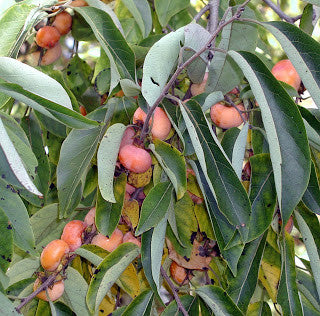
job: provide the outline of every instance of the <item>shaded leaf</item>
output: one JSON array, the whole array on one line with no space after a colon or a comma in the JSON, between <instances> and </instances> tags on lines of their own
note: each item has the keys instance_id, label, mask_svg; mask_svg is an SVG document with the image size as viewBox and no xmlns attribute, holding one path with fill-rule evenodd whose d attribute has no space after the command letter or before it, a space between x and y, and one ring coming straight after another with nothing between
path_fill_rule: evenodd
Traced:
<instances>
[{"instance_id":1,"label":"shaded leaf","mask_svg":"<svg viewBox=\"0 0 320 316\"><path fill-rule=\"evenodd\" d=\"M122 316L126 316L137 315L146 316L150 315L151 308L153 295L152 291L148 290L145 290L139 295L126 307L124 312L123 312Z\"/></svg>"},{"instance_id":2,"label":"shaded leaf","mask_svg":"<svg viewBox=\"0 0 320 316\"><path fill-rule=\"evenodd\" d=\"M158 139L153 140L154 145L148 145L156 157L162 167L168 176L175 189L178 201L183 197L187 189L186 164L183 154L173 146L169 144Z\"/></svg>"},{"instance_id":3,"label":"shaded leaf","mask_svg":"<svg viewBox=\"0 0 320 316\"><path fill-rule=\"evenodd\" d=\"M13 234L12 230L8 228L9 223L8 218L1 208L0 211L0 233L1 231L0 238L0 268L4 273L7 270L12 260L13 250Z\"/></svg>"},{"instance_id":4,"label":"shaded leaf","mask_svg":"<svg viewBox=\"0 0 320 316\"><path fill-rule=\"evenodd\" d=\"M196 293L202 298L211 309L215 315L223 315L238 316L243 315L239 308L235 304L227 293L223 291L223 289L216 286L210 285L199 287L196 289Z\"/></svg>"},{"instance_id":5,"label":"shaded leaf","mask_svg":"<svg viewBox=\"0 0 320 316\"><path fill-rule=\"evenodd\" d=\"M180 299L182 304L185 308L188 313L193 316L198 316L199 314L199 299L196 297L189 295L184 295L180 297ZM161 315L164 316L170 316L172 315L181 316L183 315L181 311L179 309L176 300L173 300L165 309L162 313Z\"/></svg>"},{"instance_id":6,"label":"shaded leaf","mask_svg":"<svg viewBox=\"0 0 320 316\"><path fill-rule=\"evenodd\" d=\"M14 306L10 300L1 292L0 293L0 314L4 315L8 315L17 316L21 315L21 314L17 312Z\"/></svg>"},{"instance_id":7,"label":"shaded leaf","mask_svg":"<svg viewBox=\"0 0 320 316\"><path fill-rule=\"evenodd\" d=\"M287 222L294 208L301 198L307 186L309 180L311 163L309 147L303 122L298 110L293 101L259 58L253 54L246 52L238 52L232 51L228 53L237 63L241 68L250 84L261 110L262 117L270 148L270 152L279 204L283 222Z\"/></svg>"},{"instance_id":8,"label":"shaded leaf","mask_svg":"<svg viewBox=\"0 0 320 316\"><path fill-rule=\"evenodd\" d=\"M88 307L91 313L97 310L103 298L111 288L112 286L126 268L131 262L139 253L139 248L135 244L131 243L122 244L105 258L97 267L94 275L90 283L88 290L86 299Z\"/></svg>"}]
</instances>

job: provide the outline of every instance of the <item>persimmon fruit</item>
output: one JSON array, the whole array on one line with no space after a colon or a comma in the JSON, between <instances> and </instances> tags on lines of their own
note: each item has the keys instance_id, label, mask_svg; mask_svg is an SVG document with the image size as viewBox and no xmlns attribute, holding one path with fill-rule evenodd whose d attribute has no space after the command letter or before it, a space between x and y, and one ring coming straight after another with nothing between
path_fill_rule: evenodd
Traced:
<instances>
[{"instance_id":1,"label":"persimmon fruit","mask_svg":"<svg viewBox=\"0 0 320 316\"><path fill-rule=\"evenodd\" d=\"M120 149L127 145L129 145L133 144L135 134L136 134L134 129L132 128L134 127L127 127L123 134L122 139L120 145Z\"/></svg>"},{"instance_id":2,"label":"persimmon fruit","mask_svg":"<svg viewBox=\"0 0 320 316\"><path fill-rule=\"evenodd\" d=\"M221 103L216 103L211 107L210 111L210 115L212 120L215 125L221 128L228 129L232 127L237 127L243 123L243 121L237 109L231 106L228 106ZM236 106L240 111L244 111L245 110L243 104L240 104ZM242 116L246 117L246 114Z\"/></svg>"},{"instance_id":3,"label":"persimmon fruit","mask_svg":"<svg viewBox=\"0 0 320 316\"><path fill-rule=\"evenodd\" d=\"M187 272L185 268L179 265L174 261L173 260L170 266L170 272L171 276L175 282L182 285L183 284L184 284L187 279Z\"/></svg>"},{"instance_id":4,"label":"persimmon fruit","mask_svg":"<svg viewBox=\"0 0 320 316\"><path fill-rule=\"evenodd\" d=\"M152 124L151 133L153 137L162 140L166 139L169 134L171 130L171 123L167 115L163 109L158 107L154 110L153 119L151 118L149 122L149 126L150 125ZM135 112L133 116L133 123L136 124L140 122L144 123L147 115L143 110L139 107Z\"/></svg>"},{"instance_id":5,"label":"persimmon fruit","mask_svg":"<svg viewBox=\"0 0 320 316\"><path fill-rule=\"evenodd\" d=\"M85 222L86 227L90 227L90 226L92 227L92 231L95 230L96 230L95 222L96 208L94 207L92 208L91 208L87 214L84 219L84 224Z\"/></svg>"},{"instance_id":6,"label":"persimmon fruit","mask_svg":"<svg viewBox=\"0 0 320 316\"><path fill-rule=\"evenodd\" d=\"M82 244L82 235L86 227L86 225L83 221L77 220L72 220L66 224L63 230L63 232L61 236L61 240L65 241L69 246L70 251L74 251L79 248Z\"/></svg>"},{"instance_id":7,"label":"persimmon fruit","mask_svg":"<svg viewBox=\"0 0 320 316\"><path fill-rule=\"evenodd\" d=\"M141 243L137 238L133 236L133 235L130 231L126 233L123 238L123 243L128 242L134 243L135 244L140 247L141 247Z\"/></svg>"},{"instance_id":8,"label":"persimmon fruit","mask_svg":"<svg viewBox=\"0 0 320 316\"><path fill-rule=\"evenodd\" d=\"M59 59L61 57L62 53L62 49L60 43L58 42L55 46L46 50L41 59L41 61L40 65L43 66L49 65L53 63ZM36 66L38 63L38 61L40 57L40 51L39 51L32 53L32 55L33 62Z\"/></svg>"},{"instance_id":9,"label":"persimmon fruit","mask_svg":"<svg viewBox=\"0 0 320 316\"><path fill-rule=\"evenodd\" d=\"M82 0L75 0L71 2L70 6L75 7L89 6L88 5L88 3L86 1Z\"/></svg>"},{"instance_id":10,"label":"persimmon fruit","mask_svg":"<svg viewBox=\"0 0 320 316\"><path fill-rule=\"evenodd\" d=\"M117 248L123 241L123 233L117 227L115 230L109 238L104 235L100 233L93 237L91 244L96 245L110 252L111 252Z\"/></svg>"},{"instance_id":11,"label":"persimmon fruit","mask_svg":"<svg viewBox=\"0 0 320 316\"><path fill-rule=\"evenodd\" d=\"M205 73L205 74L202 82L198 84L197 83L193 83L190 88L190 89L192 96L195 96L201 94L205 92L205 89L208 78L208 72Z\"/></svg>"},{"instance_id":12,"label":"persimmon fruit","mask_svg":"<svg viewBox=\"0 0 320 316\"><path fill-rule=\"evenodd\" d=\"M86 108L82 105L80 105L79 108L80 113L84 116L88 115L87 114Z\"/></svg>"},{"instance_id":13,"label":"persimmon fruit","mask_svg":"<svg viewBox=\"0 0 320 316\"><path fill-rule=\"evenodd\" d=\"M56 15L55 19L52 24L52 26L56 28L62 36L63 35L67 34L71 30L72 22L72 17L68 12L64 11Z\"/></svg>"},{"instance_id":14,"label":"persimmon fruit","mask_svg":"<svg viewBox=\"0 0 320 316\"><path fill-rule=\"evenodd\" d=\"M291 62L290 60L286 59L280 61L275 64L271 71L275 78L288 84L295 88L298 92L301 83L301 79L298 74Z\"/></svg>"},{"instance_id":15,"label":"persimmon fruit","mask_svg":"<svg viewBox=\"0 0 320 316\"><path fill-rule=\"evenodd\" d=\"M47 290L50 301L54 301L60 298L64 292L64 282L65 281L61 280L57 282L56 282L51 286L48 287ZM35 296L42 300L47 301L48 301L47 295L46 294L46 290L44 290L40 292ZM40 285L41 287L41 280L38 278L37 278L33 286L33 291L35 291Z\"/></svg>"},{"instance_id":16,"label":"persimmon fruit","mask_svg":"<svg viewBox=\"0 0 320 316\"><path fill-rule=\"evenodd\" d=\"M60 34L58 30L55 27L51 26L44 26L37 31L36 37L36 41L37 45L43 48L47 48L48 49L53 47L57 44L60 39Z\"/></svg>"},{"instance_id":17,"label":"persimmon fruit","mask_svg":"<svg viewBox=\"0 0 320 316\"><path fill-rule=\"evenodd\" d=\"M69 253L70 249L68 244L64 241L60 239L56 239L56 240L51 241L43 250L40 257L40 261L42 266L45 270L51 271L55 271L58 267L61 262L62 259Z\"/></svg>"},{"instance_id":18,"label":"persimmon fruit","mask_svg":"<svg viewBox=\"0 0 320 316\"><path fill-rule=\"evenodd\" d=\"M137 173L142 173L146 171L151 167L152 161L150 154L144 149L136 147L137 146L131 145L127 145L123 147L122 147L119 152L119 160L122 165L127 169L130 171Z\"/></svg>"}]
</instances>

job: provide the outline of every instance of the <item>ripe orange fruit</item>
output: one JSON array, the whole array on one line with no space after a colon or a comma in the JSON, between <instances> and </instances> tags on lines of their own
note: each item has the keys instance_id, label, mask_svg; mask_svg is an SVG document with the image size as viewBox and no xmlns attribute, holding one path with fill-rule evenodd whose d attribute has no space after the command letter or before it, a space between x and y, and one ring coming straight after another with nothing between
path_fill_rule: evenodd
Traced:
<instances>
[{"instance_id":1,"label":"ripe orange fruit","mask_svg":"<svg viewBox=\"0 0 320 316\"><path fill-rule=\"evenodd\" d=\"M212 120L215 125L221 128L227 129L233 127L237 127L243 123L243 121L239 113L235 108L231 106L227 106L221 103L217 103L211 107L210 114ZM244 111L245 110L243 104L240 104L236 106L240 111ZM242 114L244 115L242 116L246 118L246 114Z\"/></svg>"},{"instance_id":2,"label":"ripe orange fruit","mask_svg":"<svg viewBox=\"0 0 320 316\"><path fill-rule=\"evenodd\" d=\"M84 231L86 227L85 223L79 220L72 220L66 224L63 230L63 232L61 236L61 240L65 241L69 246L70 251L74 251L79 248L82 244L82 234Z\"/></svg>"},{"instance_id":3,"label":"ripe orange fruit","mask_svg":"<svg viewBox=\"0 0 320 316\"><path fill-rule=\"evenodd\" d=\"M173 260L170 266L170 272L171 276L174 280L177 283L182 285L186 280L187 282L187 273L185 268L179 265L174 261Z\"/></svg>"},{"instance_id":4,"label":"ripe orange fruit","mask_svg":"<svg viewBox=\"0 0 320 316\"><path fill-rule=\"evenodd\" d=\"M208 78L208 72L205 73L205 74L202 82L198 84L197 83L193 83L190 88L190 89L192 96L195 96L205 92L205 89Z\"/></svg>"},{"instance_id":5,"label":"ripe orange fruit","mask_svg":"<svg viewBox=\"0 0 320 316\"><path fill-rule=\"evenodd\" d=\"M37 33L36 36L36 41L37 45L44 48L49 48L47 49L54 47L58 42L60 38L60 34L58 30L55 27L51 26L45 26L41 28L40 28Z\"/></svg>"},{"instance_id":6,"label":"ripe orange fruit","mask_svg":"<svg viewBox=\"0 0 320 316\"><path fill-rule=\"evenodd\" d=\"M55 46L46 50L42 57L41 62L41 66L44 66L52 64L60 58L62 54L62 49L60 43L58 42ZM40 51L38 51L33 53L32 54L32 59L34 60L33 63L37 66L40 55Z\"/></svg>"},{"instance_id":7,"label":"ripe orange fruit","mask_svg":"<svg viewBox=\"0 0 320 316\"><path fill-rule=\"evenodd\" d=\"M50 287L47 288L48 295L51 301L54 301L60 298L62 295L64 291L64 281L62 280L55 283ZM48 301L48 300L45 289L39 293L37 295L38 298L44 300L44 301ZM41 284L41 282L39 278L37 278L33 286L33 291L35 291Z\"/></svg>"},{"instance_id":8,"label":"ripe orange fruit","mask_svg":"<svg viewBox=\"0 0 320 316\"><path fill-rule=\"evenodd\" d=\"M141 173L145 172L151 167L152 161L150 154L144 149L136 147L137 146L131 145L127 145L123 147L122 147L119 152L119 160L122 165L127 169L130 171L137 173Z\"/></svg>"},{"instance_id":9,"label":"ripe orange fruit","mask_svg":"<svg viewBox=\"0 0 320 316\"><path fill-rule=\"evenodd\" d=\"M140 247L141 247L141 243L137 238L133 236L133 235L130 231L126 233L123 238L123 243L128 242L134 243L135 244Z\"/></svg>"},{"instance_id":10,"label":"ripe orange fruit","mask_svg":"<svg viewBox=\"0 0 320 316\"><path fill-rule=\"evenodd\" d=\"M117 228L112 234L109 238L101 234L100 233L93 237L91 244L96 245L110 252L111 252L117 248L122 242L123 240L123 233Z\"/></svg>"},{"instance_id":11,"label":"ripe orange fruit","mask_svg":"<svg viewBox=\"0 0 320 316\"><path fill-rule=\"evenodd\" d=\"M41 254L40 259L41 264L44 269L49 271L53 271L57 269L62 259L68 254L70 250L68 244L64 241L60 239L58 239L50 242L43 250Z\"/></svg>"},{"instance_id":12,"label":"ripe orange fruit","mask_svg":"<svg viewBox=\"0 0 320 316\"><path fill-rule=\"evenodd\" d=\"M299 88L301 83L301 79L298 74L291 62L290 60L286 59L282 60L275 64L271 71L275 78L288 84L295 88L297 91Z\"/></svg>"},{"instance_id":13,"label":"ripe orange fruit","mask_svg":"<svg viewBox=\"0 0 320 316\"><path fill-rule=\"evenodd\" d=\"M95 231L96 229L95 220L96 208L94 207L92 208L91 208L89 212L87 214L84 219L84 224L85 222L86 227L92 226L92 231Z\"/></svg>"},{"instance_id":14,"label":"ripe orange fruit","mask_svg":"<svg viewBox=\"0 0 320 316\"><path fill-rule=\"evenodd\" d=\"M72 16L68 13L65 11L62 12L56 15L54 22L53 21L52 26L56 28L62 36L66 34L71 30L72 22Z\"/></svg>"}]
</instances>

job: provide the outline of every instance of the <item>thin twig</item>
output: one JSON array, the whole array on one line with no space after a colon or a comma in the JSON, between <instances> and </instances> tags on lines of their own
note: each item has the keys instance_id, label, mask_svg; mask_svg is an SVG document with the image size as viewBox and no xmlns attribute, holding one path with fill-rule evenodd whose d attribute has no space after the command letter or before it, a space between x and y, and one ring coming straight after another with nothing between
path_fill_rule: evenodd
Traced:
<instances>
[{"instance_id":1,"label":"thin twig","mask_svg":"<svg viewBox=\"0 0 320 316\"><path fill-rule=\"evenodd\" d=\"M243 116L243 113L242 112L235 104L231 99L230 97L226 95L225 98L225 99L231 106L235 108L241 117L241 118L244 124L245 122L246 124L246 120Z\"/></svg>"},{"instance_id":2,"label":"thin twig","mask_svg":"<svg viewBox=\"0 0 320 316\"><path fill-rule=\"evenodd\" d=\"M220 0L210 0L209 5L210 10L210 14L208 26L208 30L211 35L216 29L217 29L219 21L219 10Z\"/></svg>"},{"instance_id":3,"label":"thin twig","mask_svg":"<svg viewBox=\"0 0 320 316\"><path fill-rule=\"evenodd\" d=\"M279 17L287 22L292 24L301 18L301 15L299 15L295 17L291 17L285 14L277 5L272 2L272 0L263 0Z\"/></svg>"},{"instance_id":4,"label":"thin twig","mask_svg":"<svg viewBox=\"0 0 320 316\"><path fill-rule=\"evenodd\" d=\"M209 9L209 5L207 5L201 9L194 17L194 21L198 22L204 13L205 14Z\"/></svg>"},{"instance_id":5,"label":"thin twig","mask_svg":"<svg viewBox=\"0 0 320 316\"><path fill-rule=\"evenodd\" d=\"M146 117L141 133L140 138L143 141L148 132L150 119L154 111L168 92L170 88L181 72L205 51L212 48L212 43L213 41L224 27L234 21L239 19L245 7L251 0L247 0L240 6L239 6L235 14L227 21L219 25L215 32L211 36L206 45L186 61L182 64L178 66L175 72L169 81L163 89L161 93L152 106L149 110Z\"/></svg>"},{"instance_id":6,"label":"thin twig","mask_svg":"<svg viewBox=\"0 0 320 316\"><path fill-rule=\"evenodd\" d=\"M171 280L168 276L166 272L162 266L161 266L160 270L163 277L164 278L171 289L173 293L175 299L177 303L178 307L184 316L189 316L189 315L182 303L178 294L177 295L178 290L177 289L174 285Z\"/></svg>"}]
</instances>

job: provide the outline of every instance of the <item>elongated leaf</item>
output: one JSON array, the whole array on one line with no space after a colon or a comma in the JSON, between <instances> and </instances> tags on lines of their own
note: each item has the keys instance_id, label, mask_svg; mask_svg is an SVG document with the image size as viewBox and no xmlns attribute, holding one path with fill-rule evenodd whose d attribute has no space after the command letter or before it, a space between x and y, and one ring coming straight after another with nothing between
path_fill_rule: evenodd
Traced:
<instances>
[{"instance_id":1,"label":"elongated leaf","mask_svg":"<svg viewBox=\"0 0 320 316\"><path fill-rule=\"evenodd\" d=\"M113 182L115 167L118 155L119 148L126 126L120 123L118 123L109 127L104 136L100 144L97 155L98 175L98 182L100 191L102 196L105 200L110 202L115 203L116 201L113 190Z\"/></svg>"},{"instance_id":2,"label":"elongated leaf","mask_svg":"<svg viewBox=\"0 0 320 316\"><path fill-rule=\"evenodd\" d=\"M196 289L196 293L202 298L211 309L214 313L214 315L223 315L238 316L243 315L239 308L235 304L227 293L223 291L223 289L216 286L208 285L207 286L203 286Z\"/></svg>"},{"instance_id":3,"label":"elongated leaf","mask_svg":"<svg viewBox=\"0 0 320 316\"><path fill-rule=\"evenodd\" d=\"M33 232L31 227L27 209L15 190L9 185L0 179L0 207L4 211L10 222L8 229L13 229L14 236L14 240L17 246L24 250L35 254L34 248L35 244Z\"/></svg>"},{"instance_id":4,"label":"elongated leaf","mask_svg":"<svg viewBox=\"0 0 320 316\"><path fill-rule=\"evenodd\" d=\"M0 293L0 314L4 315L17 316L21 315L21 314L17 312L14 306L10 300L1 292Z\"/></svg>"},{"instance_id":5,"label":"elongated leaf","mask_svg":"<svg viewBox=\"0 0 320 316\"><path fill-rule=\"evenodd\" d=\"M251 210L250 203L246 192L230 163L216 137L213 133L200 106L196 101L191 100L184 104L180 103L180 108L198 158L204 175L217 202L220 210L227 218L231 224L235 225L241 234L243 240L247 239L249 219Z\"/></svg>"},{"instance_id":6,"label":"elongated leaf","mask_svg":"<svg viewBox=\"0 0 320 316\"><path fill-rule=\"evenodd\" d=\"M272 316L272 313L270 308L267 302L261 301L254 303L249 305L248 310L246 315L249 316Z\"/></svg>"},{"instance_id":7,"label":"elongated leaf","mask_svg":"<svg viewBox=\"0 0 320 316\"><path fill-rule=\"evenodd\" d=\"M189 6L189 1L185 0L166 0L168 1L155 0L154 5L155 3L155 9L160 23L162 27L165 27L168 23L172 16L173 16L184 9Z\"/></svg>"},{"instance_id":8,"label":"elongated leaf","mask_svg":"<svg viewBox=\"0 0 320 316\"><path fill-rule=\"evenodd\" d=\"M150 147L156 157L168 176L173 185L175 189L178 201L183 197L187 189L186 164L183 154L169 144L162 141L158 139L154 139L154 146L150 145Z\"/></svg>"},{"instance_id":9,"label":"elongated leaf","mask_svg":"<svg viewBox=\"0 0 320 316\"><path fill-rule=\"evenodd\" d=\"M227 291L230 296L244 314L246 313L249 303L254 292L258 281L258 275L260 264L263 254L265 246L267 234L265 234L253 241L249 243L245 246L243 254L240 258L238 265L239 269L236 277L229 280L229 286Z\"/></svg>"},{"instance_id":10,"label":"elongated leaf","mask_svg":"<svg viewBox=\"0 0 320 316\"><path fill-rule=\"evenodd\" d=\"M319 222L316 215L309 212L305 209L301 207L298 208L299 211L295 210L295 217L299 226L299 230L302 236L310 261L310 263L319 298L320 298L320 273L319 269L320 259L320 239L317 233L320 228Z\"/></svg>"},{"instance_id":11,"label":"elongated leaf","mask_svg":"<svg viewBox=\"0 0 320 316\"><path fill-rule=\"evenodd\" d=\"M8 229L8 218L1 208L0 210L0 233L1 231L0 238L0 268L3 272L7 272L6 271L9 266L12 259L13 249L13 233L11 229Z\"/></svg>"},{"instance_id":12,"label":"elongated leaf","mask_svg":"<svg viewBox=\"0 0 320 316\"><path fill-rule=\"evenodd\" d=\"M276 204L276 191L273 176L273 172L269 154L260 154L252 156L250 159L251 173L250 200L252 204L252 212L250 220L248 240L253 240L262 234L268 228L272 221Z\"/></svg>"},{"instance_id":13,"label":"elongated leaf","mask_svg":"<svg viewBox=\"0 0 320 316\"><path fill-rule=\"evenodd\" d=\"M222 92L220 91L216 91L211 93L206 97L204 104L202 106L203 111L205 112L213 105L219 102L224 100L224 96Z\"/></svg>"},{"instance_id":14,"label":"elongated leaf","mask_svg":"<svg viewBox=\"0 0 320 316\"><path fill-rule=\"evenodd\" d=\"M88 284L79 272L72 267L68 267L66 271L66 280L64 281L65 289L62 297L62 301L73 310L76 315L81 315L85 316L90 315L85 299L88 288Z\"/></svg>"},{"instance_id":15,"label":"elongated leaf","mask_svg":"<svg viewBox=\"0 0 320 316\"><path fill-rule=\"evenodd\" d=\"M72 206L72 202L70 198L75 192L80 181L90 162L96 151L101 135L101 128L95 128L87 130L74 130L70 132L68 136L64 141L61 148L59 161L57 169L57 184L59 200L59 207L63 214L67 214Z\"/></svg>"},{"instance_id":16,"label":"elongated leaf","mask_svg":"<svg viewBox=\"0 0 320 316\"><path fill-rule=\"evenodd\" d=\"M136 236L141 234L146 231L158 224L162 218L164 218L166 214L169 207L172 196L172 192L173 188L169 182L159 182L156 186L152 188L148 195L146 197L142 205L139 223L135 232Z\"/></svg>"},{"instance_id":17,"label":"elongated leaf","mask_svg":"<svg viewBox=\"0 0 320 316\"><path fill-rule=\"evenodd\" d=\"M309 274L299 269L297 269L297 285L299 290L318 311L320 311L320 302L318 294L316 285L313 277Z\"/></svg>"},{"instance_id":18,"label":"elongated leaf","mask_svg":"<svg viewBox=\"0 0 320 316\"><path fill-rule=\"evenodd\" d=\"M225 132L222 139L221 144L226 154L230 161L232 161L232 157L234 145L239 135L240 131L240 129L236 127L232 127L234 128L231 128L226 131Z\"/></svg>"},{"instance_id":19,"label":"elongated leaf","mask_svg":"<svg viewBox=\"0 0 320 316\"><path fill-rule=\"evenodd\" d=\"M148 36L151 30L152 26L152 19L151 12L149 4L146 0L123 0L124 5L127 7L135 19L139 27L144 38Z\"/></svg>"},{"instance_id":20,"label":"elongated leaf","mask_svg":"<svg viewBox=\"0 0 320 316\"><path fill-rule=\"evenodd\" d=\"M123 36L114 23L111 17L105 12L93 7L79 7L74 9L86 20L86 22L90 25L97 39L107 55L110 61L111 69L111 80L110 91L112 91L118 83L121 77L135 80L135 58L133 52L126 42Z\"/></svg>"},{"instance_id":21,"label":"elongated leaf","mask_svg":"<svg viewBox=\"0 0 320 316\"><path fill-rule=\"evenodd\" d=\"M2 119L0 119L0 143L1 149L6 160L15 177L18 181L18 183L24 187L29 191L34 194L42 196L42 194L33 183L23 161L16 148L12 142L3 123ZM21 148L20 149L21 154L23 149L30 153L30 145L23 146L23 142L20 142L19 139L16 139L16 144L17 148ZM34 156L32 150L30 155L27 156L23 154L25 159L29 162L29 166ZM15 139L14 134L11 134L11 137ZM33 169L31 175L32 175L34 170ZM30 161L27 159L30 158Z\"/></svg>"},{"instance_id":22,"label":"elongated leaf","mask_svg":"<svg viewBox=\"0 0 320 316\"><path fill-rule=\"evenodd\" d=\"M237 269L238 261L240 257L244 247L244 245L239 244L232 247L228 249L225 249L232 239L236 231L236 227L230 224L226 217L223 215L219 209L216 201L202 170L201 170L199 162L188 161L189 162L196 174L199 185L204 195L207 208L211 223L218 245L223 257L227 262L228 265L234 276L238 275L237 274Z\"/></svg>"},{"instance_id":23,"label":"elongated leaf","mask_svg":"<svg viewBox=\"0 0 320 316\"><path fill-rule=\"evenodd\" d=\"M185 308L188 313L193 316L198 316L199 314L199 299L200 298L189 295L184 295L180 297L180 299L182 304ZM177 302L174 299L166 308L162 313L161 315L164 316L169 316L174 315L181 316L183 315L181 311L179 310ZM206 316L204 315L202 314L202 316Z\"/></svg>"},{"instance_id":24,"label":"elongated leaf","mask_svg":"<svg viewBox=\"0 0 320 316\"><path fill-rule=\"evenodd\" d=\"M306 134L302 119L296 106L293 101L259 58L253 54L246 52L238 52L232 51L228 53L237 63L244 73L250 85L261 110L263 121L269 144L272 163L278 199L282 217L284 223L287 222L294 208L298 203L307 187L309 181L311 160L309 148Z\"/></svg>"},{"instance_id":25,"label":"elongated leaf","mask_svg":"<svg viewBox=\"0 0 320 316\"><path fill-rule=\"evenodd\" d=\"M99 192L97 200L96 209L96 213L95 222L98 229L103 235L111 236L111 235L117 226L119 222L121 216L121 212L123 205L127 180L127 176L123 173L115 180L114 187L115 199L115 203L108 202L104 200Z\"/></svg>"},{"instance_id":26,"label":"elongated leaf","mask_svg":"<svg viewBox=\"0 0 320 316\"><path fill-rule=\"evenodd\" d=\"M142 95L150 106L152 106L160 95L164 87L165 86L178 58L180 50L180 42L184 42L184 28L181 28L176 31L168 34L163 37L151 47L145 59L143 67L142 90Z\"/></svg>"},{"instance_id":27,"label":"elongated leaf","mask_svg":"<svg viewBox=\"0 0 320 316\"><path fill-rule=\"evenodd\" d=\"M209 75L206 90L207 92L222 91L224 94L228 92L237 85L239 84L243 76L242 72L230 57L225 53L216 51L209 68ZM249 23L240 23L236 21L223 28L221 35L221 40L218 47L226 51L233 50L245 50L254 52L257 43L258 33L257 27ZM251 8L247 7L242 14L242 17L256 19L255 13ZM233 7L226 18L230 18L237 8Z\"/></svg>"},{"instance_id":28,"label":"elongated leaf","mask_svg":"<svg viewBox=\"0 0 320 316\"><path fill-rule=\"evenodd\" d=\"M139 253L139 247L132 243L126 243L122 244L105 258L97 267L94 275L90 283L88 290L86 299L88 307L91 313L97 310L103 298L107 293L115 282L126 268L131 262Z\"/></svg>"},{"instance_id":29,"label":"elongated leaf","mask_svg":"<svg viewBox=\"0 0 320 316\"><path fill-rule=\"evenodd\" d=\"M320 215L320 190L318 181L315 169L314 163L312 163L311 166L311 172L308 186L302 198L303 203L313 212L319 215Z\"/></svg>"},{"instance_id":30,"label":"elongated leaf","mask_svg":"<svg viewBox=\"0 0 320 316\"><path fill-rule=\"evenodd\" d=\"M152 291L148 290L145 290L132 301L126 308L122 315L122 316L126 316L137 315L146 316L150 315L151 308L153 295Z\"/></svg>"},{"instance_id":31,"label":"elongated leaf","mask_svg":"<svg viewBox=\"0 0 320 316\"><path fill-rule=\"evenodd\" d=\"M289 234L285 233L285 237L282 242L281 247L282 264L281 271L281 276L279 285L278 290L277 300L281 306L284 315L303 315L301 301L298 292L296 281L296 274L294 256L294 240Z\"/></svg>"},{"instance_id":32,"label":"elongated leaf","mask_svg":"<svg viewBox=\"0 0 320 316\"><path fill-rule=\"evenodd\" d=\"M261 24L274 35L280 43L289 58L293 64L307 89L310 93L314 101L320 110L320 75L317 70L320 61L320 57L317 52L320 50L320 44L315 40L297 27L289 23L278 21L274 21Z\"/></svg>"}]
</instances>

